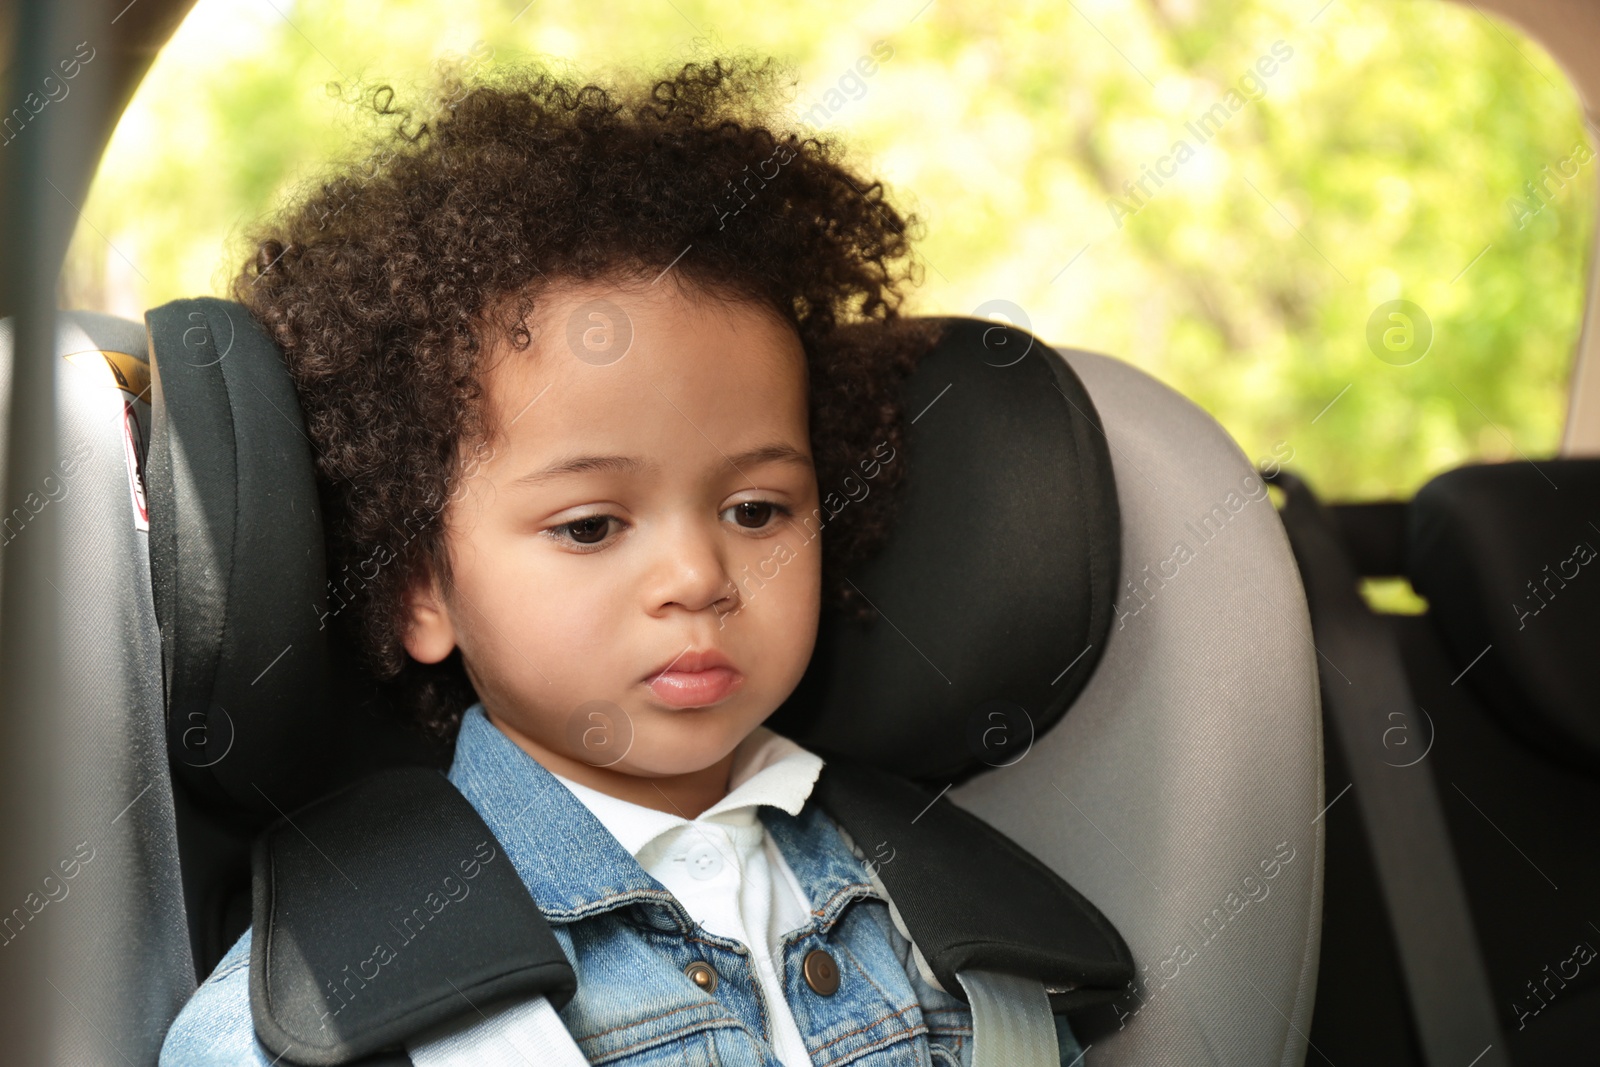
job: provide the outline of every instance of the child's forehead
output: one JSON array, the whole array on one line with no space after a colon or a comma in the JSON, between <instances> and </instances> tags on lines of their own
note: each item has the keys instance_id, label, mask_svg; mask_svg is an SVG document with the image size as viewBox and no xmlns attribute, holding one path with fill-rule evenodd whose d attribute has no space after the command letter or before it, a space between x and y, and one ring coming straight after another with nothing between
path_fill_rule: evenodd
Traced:
<instances>
[{"instance_id":1,"label":"child's forehead","mask_svg":"<svg viewBox=\"0 0 1600 1067\"><path fill-rule=\"evenodd\" d=\"M682 355L689 342L701 340L693 349L703 360L733 354L733 348L753 359L804 360L804 352L795 328L765 304L748 297L712 291L696 283L676 280L670 271L649 282L635 276L596 280L561 280L545 284L534 297L520 323L529 343L519 350L500 337L494 351L496 366L581 372L585 367L627 367L624 362L635 355L651 359Z\"/></svg>"},{"instance_id":2,"label":"child's forehead","mask_svg":"<svg viewBox=\"0 0 1600 1067\"><path fill-rule=\"evenodd\" d=\"M659 284L562 283L541 293L524 321L530 342L521 349L503 341L492 351L481 374L488 428L499 437L570 437L601 428L687 421L702 432L732 433L738 424L759 420L804 425L807 384L806 354L796 331L773 312L749 300L730 299L664 282Z\"/></svg>"}]
</instances>

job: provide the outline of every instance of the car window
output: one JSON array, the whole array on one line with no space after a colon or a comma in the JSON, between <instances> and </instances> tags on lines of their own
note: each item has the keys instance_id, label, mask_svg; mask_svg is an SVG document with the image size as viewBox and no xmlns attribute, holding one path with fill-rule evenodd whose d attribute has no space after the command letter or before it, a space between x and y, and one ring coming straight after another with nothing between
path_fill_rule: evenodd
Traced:
<instances>
[{"instance_id":1,"label":"car window","mask_svg":"<svg viewBox=\"0 0 1600 1067\"><path fill-rule=\"evenodd\" d=\"M1471 7L1428 0L1168 0L998 4L936 0L750 5L730 0L586 4L201 0L157 60L118 128L84 208L62 283L62 302L131 316L180 295L221 294L242 257L238 227L316 174L361 126L352 104L362 87L392 81L402 101L424 87L431 62L446 55L469 67L543 56L585 73L698 59L737 49L775 55L794 66L794 121L843 137L923 221L915 312L1006 317L1054 343L1108 352L1148 370L1213 413L1254 461L1291 465L1330 499L1403 498L1434 474L1466 462L1550 456L1559 442L1584 296L1595 201L1594 153L1575 92L1551 58L1518 30Z\"/></svg>"}]
</instances>

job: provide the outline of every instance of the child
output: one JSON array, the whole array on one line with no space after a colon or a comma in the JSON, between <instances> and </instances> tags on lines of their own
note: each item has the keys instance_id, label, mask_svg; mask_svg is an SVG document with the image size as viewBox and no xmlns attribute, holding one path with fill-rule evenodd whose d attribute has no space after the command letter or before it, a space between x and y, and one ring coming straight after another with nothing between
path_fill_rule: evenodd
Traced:
<instances>
[{"instance_id":1,"label":"child","mask_svg":"<svg viewBox=\"0 0 1600 1067\"><path fill-rule=\"evenodd\" d=\"M420 730L454 750L449 776L488 823L551 925L579 980L559 1018L587 1060L628 1067L719 1063L727 1067L971 1065L971 1017L963 1002L938 986L894 922L862 856L809 797L822 759L761 725L795 689L811 657L822 603L867 615L841 574L884 541L894 494L875 491L829 523L818 494L870 460L890 491L902 477L899 382L935 340L925 324L899 316L910 219L885 203L883 187L845 166L834 143L785 131L767 105L773 65L721 60L619 90L582 87L533 68L500 69L469 86L450 75L438 113L415 125L385 87L372 97L379 114L400 116L384 160L331 179L256 237L257 253L233 290L286 352L317 453L335 587L328 622L349 628L373 673ZM162 1049L165 1067L272 1062L250 1025L247 931L183 1010ZM493 1022L471 1012L451 1033L490 1035ZM1057 1016L1063 1064L1077 1061L1079 1045Z\"/></svg>"}]
</instances>

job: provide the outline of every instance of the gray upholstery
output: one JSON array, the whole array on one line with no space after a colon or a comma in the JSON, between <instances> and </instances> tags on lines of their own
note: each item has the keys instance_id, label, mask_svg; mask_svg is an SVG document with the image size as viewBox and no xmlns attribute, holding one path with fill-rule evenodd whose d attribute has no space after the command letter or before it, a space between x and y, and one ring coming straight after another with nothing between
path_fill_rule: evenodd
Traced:
<instances>
[{"instance_id":1,"label":"gray upholstery","mask_svg":"<svg viewBox=\"0 0 1600 1067\"><path fill-rule=\"evenodd\" d=\"M98 350L112 350L145 359L144 326L94 312L64 312L57 323L59 457L72 467L41 474L36 502L61 511L63 654L66 683L63 705L69 721L67 746L52 769L69 799L59 859L81 859L73 875L31 922L54 922L59 953L46 976L58 991L51 1062L85 1067L154 1065L166 1029L196 985L182 895L164 722L160 648L153 610L145 532L137 530L124 437L125 398ZM13 346L11 320L0 321L0 382L9 382ZM132 405L144 435L149 434L149 394ZM26 537L29 518L11 515L10 534ZM81 363L63 358L89 352Z\"/></svg>"},{"instance_id":2,"label":"gray upholstery","mask_svg":"<svg viewBox=\"0 0 1600 1067\"><path fill-rule=\"evenodd\" d=\"M952 799L1010 835L1078 888L1122 930L1140 967L1138 986L1112 1010L1096 1009L1072 1019L1094 1067L1297 1065L1304 1062L1316 981L1321 909L1324 803L1317 661L1303 592L1284 530L1249 461L1222 428L1200 408L1143 372L1105 356L1061 349L1092 395L1111 445L1122 516L1122 593L1104 659L1070 712L1021 759L953 788ZM1180 541L1193 558L1163 567ZM1062 649L1063 670L1082 649ZM1129 584L1143 581L1144 602Z\"/></svg>"}]
</instances>

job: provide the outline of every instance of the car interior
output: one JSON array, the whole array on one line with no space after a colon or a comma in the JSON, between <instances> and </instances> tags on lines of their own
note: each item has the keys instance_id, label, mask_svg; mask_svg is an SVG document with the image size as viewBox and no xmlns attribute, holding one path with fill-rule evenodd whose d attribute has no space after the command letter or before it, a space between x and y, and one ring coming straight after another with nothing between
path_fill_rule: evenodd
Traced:
<instances>
[{"instance_id":1,"label":"car interior","mask_svg":"<svg viewBox=\"0 0 1600 1067\"><path fill-rule=\"evenodd\" d=\"M1257 465L1206 410L1134 364L981 317L943 315L944 337L905 384L910 488L889 545L850 577L885 617L868 625L825 613L811 669L769 725L828 758L822 803L856 840L899 846L880 872L935 971L977 1008L986 974L1025 979L1069 1019L1091 1065L1205 1064L1478 1067L1588 1062L1600 1029L1600 797L1600 577L1600 359L1592 271L1560 454L1449 469L1403 501L1325 501L1292 465ZM0 157L6 191L0 257L0 420L6 443L6 533L0 573L0 762L0 1039L4 1062L154 1066L174 1017L232 944L253 928L252 1011L259 1039L285 1064L407 1065L406 1041L472 1011L454 992L562 1006L573 973L513 876L454 913L451 939L327 1033L320 976L355 956L369 921L422 891L419 855L454 856L483 824L372 696L323 618L334 593L305 421L281 355L239 303L200 295L147 309L143 321L57 304L55 281L77 216L61 203L87 187L118 117L193 0L135 2L16 4L0 25L13 85L115 15L105 60L82 73L83 107L44 112ZM1600 94L1600 10L1559 0L1484 4L1546 45L1587 101ZM1042 1064L1021 1017L978 1026L976 1064ZM1418 615L1376 610L1360 588L1375 578L1405 578L1428 606ZM347 893L327 848L369 888ZM571 1035L586 1056L610 1062L590 1035Z\"/></svg>"}]
</instances>

